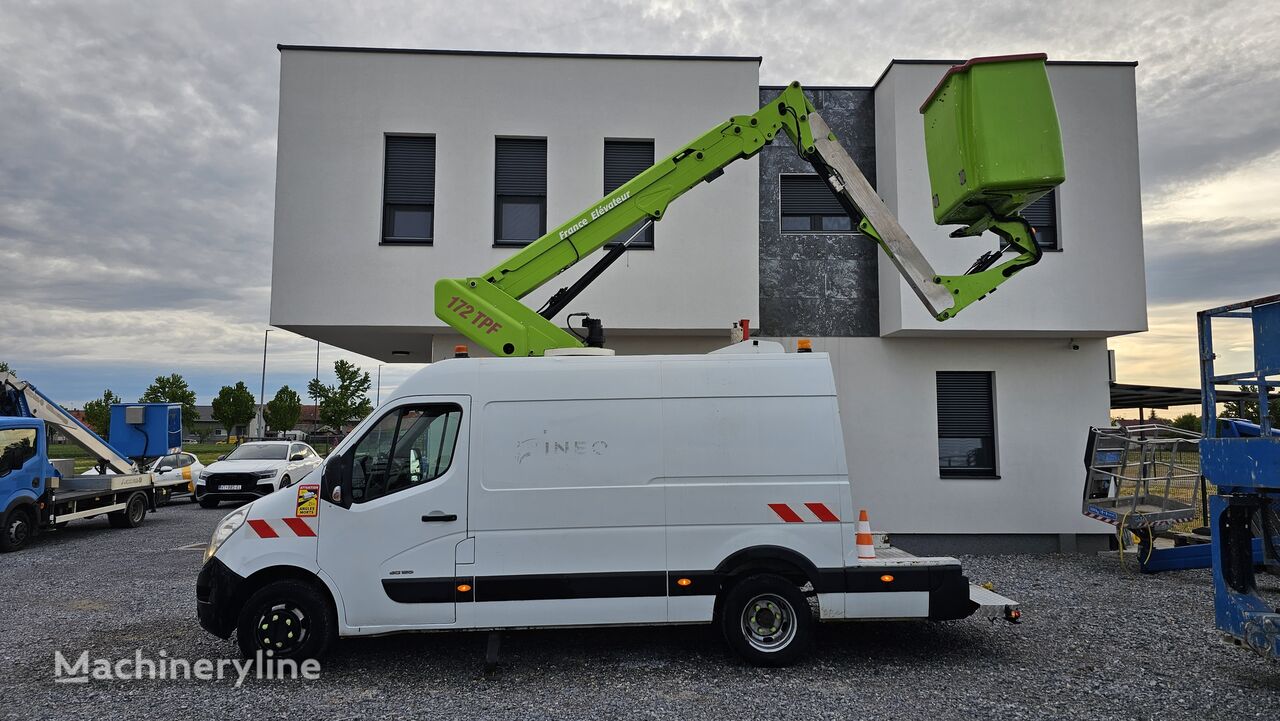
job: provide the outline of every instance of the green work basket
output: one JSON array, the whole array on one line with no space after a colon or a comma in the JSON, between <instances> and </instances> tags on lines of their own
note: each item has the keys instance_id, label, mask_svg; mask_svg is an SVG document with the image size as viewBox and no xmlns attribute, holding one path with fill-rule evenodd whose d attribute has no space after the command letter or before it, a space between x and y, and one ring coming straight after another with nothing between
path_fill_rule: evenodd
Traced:
<instances>
[{"instance_id":1,"label":"green work basket","mask_svg":"<svg viewBox=\"0 0 1280 721\"><path fill-rule=\"evenodd\" d=\"M924 116L925 142L935 222L940 225L985 225L995 218L1012 216L1066 179L1059 124L1045 65L1046 54L1030 54L976 58L950 69L919 110Z\"/></svg>"}]
</instances>

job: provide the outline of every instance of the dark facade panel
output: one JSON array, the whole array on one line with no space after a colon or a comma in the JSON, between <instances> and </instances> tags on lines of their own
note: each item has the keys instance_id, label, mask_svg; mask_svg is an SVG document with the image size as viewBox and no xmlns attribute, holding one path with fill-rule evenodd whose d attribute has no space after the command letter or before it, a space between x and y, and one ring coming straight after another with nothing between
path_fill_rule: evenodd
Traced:
<instances>
[{"instance_id":1,"label":"dark facade panel","mask_svg":"<svg viewBox=\"0 0 1280 721\"><path fill-rule=\"evenodd\" d=\"M782 232L781 178L786 175L814 173L812 166L797 156L794 146L783 137L763 149L759 156L760 188L760 334L774 336L878 337L879 331L877 250L874 240L860 233L840 232ZM870 181L875 184L875 134L873 90L866 88L822 88L809 91L811 100ZM771 101L782 88L761 88L760 104Z\"/></svg>"}]
</instances>

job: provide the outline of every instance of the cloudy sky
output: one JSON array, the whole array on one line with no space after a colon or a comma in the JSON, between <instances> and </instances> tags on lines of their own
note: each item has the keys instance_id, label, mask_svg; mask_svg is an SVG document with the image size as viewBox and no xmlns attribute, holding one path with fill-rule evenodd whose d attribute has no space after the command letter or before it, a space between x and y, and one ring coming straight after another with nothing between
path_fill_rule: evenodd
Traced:
<instances>
[{"instance_id":1,"label":"cloudy sky","mask_svg":"<svg viewBox=\"0 0 1280 721\"><path fill-rule=\"evenodd\" d=\"M1214 304L1280 292L1280 55L1280 6L1270 2L853 2L642 0L575 2L253 2L6 2L0 3L0 265L4 270L0 357L65 404L78 404L109 388L132 400L157 373L182 372L206 403L222 384L244 380L257 389L269 296L279 58L276 43L537 51L762 55L761 83L870 85L892 58L970 57L1042 50L1055 59L1140 61L1137 72L1150 333L1114 340L1121 380L1195 385L1194 311ZM268 394L285 382L299 389L314 372L316 345L304 338L277 330L271 334ZM384 393L411 372L402 365L382 368ZM344 356L375 371L374 361L324 347L322 365Z\"/></svg>"}]
</instances>

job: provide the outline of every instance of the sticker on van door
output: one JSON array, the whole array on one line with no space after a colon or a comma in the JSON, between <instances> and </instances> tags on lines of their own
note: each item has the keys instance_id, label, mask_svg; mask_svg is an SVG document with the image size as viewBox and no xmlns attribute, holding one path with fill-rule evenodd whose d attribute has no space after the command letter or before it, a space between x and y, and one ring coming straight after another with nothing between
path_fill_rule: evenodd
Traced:
<instances>
[{"instance_id":1,"label":"sticker on van door","mask_svg":"<svg viewBox=\"0 0 1280 721\"><path fill-rule=\"evenodd\" d=\"M575 440L571 439L557 440L551 440L544 438L531 438L516 443L516 461L518 465L532 456L542 457L563 456L586 456L590 455L603 456L609 447L607 441L601 439L591 440Z\"/></svg>"},{"instance_id":2,"label":"sticker on van door","mask_svg":"<svg viewBox=\"0 0 1280 721\"><path fill-rule=\"evenodd\" d=\"M318 496L320 488L317 484L302 484L297 487L296 506L296 511L295 515L298 517L314 517L318 515Z\"/></svg>"}]
</instances>

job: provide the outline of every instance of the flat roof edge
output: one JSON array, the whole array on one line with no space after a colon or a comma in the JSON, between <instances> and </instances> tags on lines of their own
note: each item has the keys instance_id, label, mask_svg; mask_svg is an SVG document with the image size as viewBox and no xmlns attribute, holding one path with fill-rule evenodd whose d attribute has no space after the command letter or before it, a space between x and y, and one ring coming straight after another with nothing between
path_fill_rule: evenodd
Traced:
<instances>
[{"instance_id":1,"label":"flat roof edge","mask_svg":"<svg viewBox=\"0 0 1280 721\"><path fill-rule=\"evenodd\" d=\"M910 65L960 65L968 60L952 59L899 59L895 58L889 62L871 87L878 87L895 64ZM1047 60L1045 65L1054 66L1100 66L1137 67L1139 62L1135 60L1131 61L1077 60Z\"/></svg>"},{"instance_id":2,"label":"flat roof edge","mask_svg":"<svg viewBox=\"0 0 1280 721\"><path fill-rule=\"evenodd\" d=\"M324 46L277 44L277 51L350 52L355 53L443 55L505 57L561 58L574 59L609 59L664 60L754 62L759 65L762 61L762 56L679 55L651 54L542 52L530 51L459 50L447 49L432 49Z\"/></svg>"}]
</instances>

